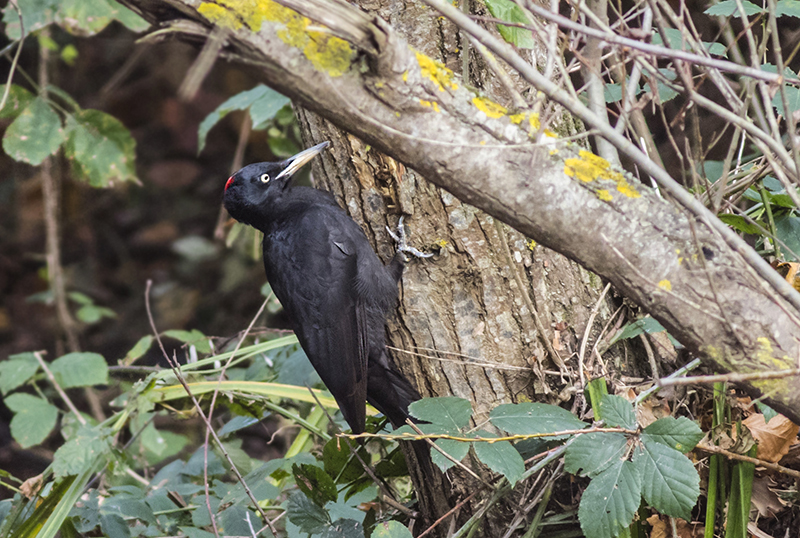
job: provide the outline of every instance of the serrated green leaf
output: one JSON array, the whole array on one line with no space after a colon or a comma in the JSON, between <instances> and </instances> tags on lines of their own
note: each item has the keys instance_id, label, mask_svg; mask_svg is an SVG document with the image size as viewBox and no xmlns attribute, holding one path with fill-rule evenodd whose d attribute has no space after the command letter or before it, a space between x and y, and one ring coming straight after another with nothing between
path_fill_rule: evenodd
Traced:
<instances>
[{"instance_id":1,"label":"serrated green leaf","mask_svg":"<svg viewBox=\"0 0 800 538\"><path fill-rule=\"evenodd\" d=\"M120 362L121 365L128 366L132 364L146 353L150 348L154 339L151 335L146 335L138 340L136 344L130 349L126 355Z\"/></svg>"},{"instance_id":2,"label":"serrated green leaf","mask_svg":"<svg viewBox=\"0 0 800 538\"><path fill-rule=\"evenodd\" d=\"M492 15L496 18L508 22L528 25L530 22L524 12L517 4L510 0L485 0L486 5ZM502 37L508 42L520 48L526 48L530 49L535 47L535 41L531 31L523 28L506 26L498 23L497 27Z\"/></svg>"},{"instance_id":3,"label":"serrated green leaf","mask_svg":"<svg viewBox=\"0 0 800 538\"><path fill-rule=\"evenodd\" d=\"M490 412L490 420L496 426L512 434L530 435L535 434L545 434L568 430L583 429L589 425L580 420L568 411L557 406L539 403L525 403L517 404L504 404L497 407ZM566 438L570 435L561 435L548 438L553 440Z\"/></svg>"},{"instance_id":4,"label":"serrated green leaf","mask_svg":"<svg viewBox=\"0 0 800 538\"><path fill-rule=\"evenodd\" d=\"M618 461L593 479L585 490L581 499L578 514L582 530L587 538L614 538L619 535L622 530L629 526L640 504L642 481L638 471L630 461Z\"/></svg>"},{"instance_id":5,"label":"serrated green leaf","mask_svg":"<svg viewBox=\"0 0 800 538\"><path fill-rule=\"evenodd\" d=\"M643 430L643 439L646 438L654 442L658 442L681 452L685 453L693 449L699 441L703 438L704 434L701 429L697 424L685 417L673 418L675 417L664 417L652 423Z\"/></svg>"},{"instance_id":6,"label":"serrated green leaf","mask_svg":"<svg viewBox=\"0 0 800 538\"><path fill-rule=\"evenodd\" d=\"M373 532L370 538L412 538L412 533L407 528L397 521L392 520L392 521L377 523Z\"/></svg>"},{"instance_id":7,"label":"serrated green leaf","mask_svg":"<svg viewBox=\"0 0 800 538\"><path fill-rule=\"evenodd\" d=\"M68 388L106 384L108 383L108 366L104 358L97 353L85 352L73 352L56 359L49 367L60 386L64 389Z\"/></svg>"},{"instance_id":8,"label":"serrated green leaf","mask_svg":"<svg viewBox=\"0 0 800 538\"><path fill-rule=\"evenodd\" d=\"M507 479L513 488L518 480L520 480L525 470L524 461L518 452L510 442L506 441L500 441L492 443L482 441L473 443L473 448L478 459L493 471L502 475ZM482 437L497 437L489 432L482 431L477 434Z\"/></svg>"},{"instance_id":9,"label":"serrated green leaf","mask_svg":"<svg viewBox=\"0 0 800 538\"><path fill-rule=\"evenodd\" d=\"M353 482L364 474L364 470L358 459L353 456L348 441L337 438L332 438L325 445L323 449L323 462L325 470L338 484ZM369 461L369 456L364 446L356 445L359 454L364 462Z\"/></svg>"},{"instance_id":10,"label":"serrated green leaf","mask_svg":"<svg viewBox=\"0 0 800 538\"><path fill-rule=\"evenodd\" d=\"M0 119L11 118L15 118L34 100L35 96L30 92L24 88L16 84L12 84L8 97L4 106L0 111ZM0 97L4 94L7 85L3 84L0 87Z\"/></svg>"},{"instance_id":11,"label":"serrated green leaf","mask_svg":"<svg viewBox=\"0 0 800 538\"><path fill-rule=\"evenodd\" d=\"M250 90L242 92L230 98L223 103L202 121L198 130L198 153L203 151L209 130L229 113L235 110L245 110L249 108L254 128L264 128L263 124L270 119L284 106L291 100L261 83Z\"/></svg>"},{"instance_id":12,"label":"serrated green leaf","mask_svg":"<svg viewBox=\"0 0 800 538\"><path fill-rule=\"evenodd\" d=\"M631 430L636 429L638 425L632 404L620 396L612 395L606 395L601 399L600 406L600 417L608 426L625 428Z\"/></svg>"},{"instance_id":13,"label":"serrated green leaf","mask_svg":"<svg viewBox=\"0 0 800 538\"><path fill-rule=\"evenodd\" d=\"M472 407L470 402L466 399L455 397L440 397L436 398L426 398L412 403L409 407L409 413L416 418L434 424L442 426L446 431L454 433L467 426L472 415Z\"/></svg>"},{"instance_id":14,"label":"serrated green leaf","mask_svg":"<svg viewBox=\"0 0 800 538\"><path fill-rule=\"evenodd\" d=\"M796 17L800 17L800 2L796 0L779 0L776 4L776 17L787 16Z\"/></svg>"},{"instance_id":15,"label":"serrated green leaf","mask_svg":"<svg viewBox=\"0 0 800 538\"><path fill-rule=\"evenodd\" d=\"M293 464L292 470L296 483L300 490L310 499L322 507L328 502L335 502L338 496L336 488L332 478L322 468L309 464Z\"/></svg>"},{"instance_id":16,"label":"serrated green leaf","mask_svg":"<svg viewBox=\"0 0 800 538\"><path fill-rule=\"evenodd\" d=\"M19 443L22 448L28 448L42 442L49 434L55 426L58 415L58 409L43 399L29 394L15 393L5 398L4 403L9 409L15 413L10 425L12 437Z\"/></svg>"},{"instance_id":17,"label":"serrated green leaf","mask_svg":"<svg viewBox=\"0 0 800 538\"><path fill-rule=\"evenodd\" d=\"M647 502L654 508L663 514L690 520L691 516L691 510L695 505L700 492L699 487L699 475L689 459L678 451L658 442L654 442L642 435L642 446L635 452L633 462L642 477L642 494Z\"/></svg>"},{"instance_id":18,"label":"serrated green leaf","mask_svg":"<svg viewBox=\"0 0 800 538\"><path fill-rule=\"evenodd\" d=\"M40 165L46 157L55 153L59 148L64 140L64 131L61 120L56 112L52 109L44 98L38 96L23 110L7 129L3 139L3 148L8 155L15 160L33 165Z\"/></svg>"},{"instance_id":19,"label":"serrated green leaf","mask_svg":"<svg viewBox=\"0 0 800 538\"><path fill-rule=\"evenodd\" d=\"M718 217L722 222L744 233L754 235L761 235L763 232L762 228L755 224L750 222L741 215L725 214L719 214Z\"/></svg>"},{"instance_id":20,"label":"serrated green leaf","mask_svg":"<svg viewBox=\"0 0 800 538\"><path fill-rule=\"evenodd\" d=\"M28 35L44 27L52 22L58 9L60 4L60 0L25 0L17 3L22 13L25 31ZM21 36L21 31L18 14L9 2L8 3L3 9L3 20L6 25L5 30L7 37L11 40L18 40Z\"/></svg>"},{"instance_id":21,"label":"serrated green leaf","mask_svg":"<svg viewBox=\"0 0 800 538\"><path fill-rule=\"evenodd\" d=\"M330 524L327 512L321 507L309 499L305 494L298 492L290 497L287 503L287 515L290 521L299 527L301 531L310 534L317 534L323 532Z\"/></svg>"},{"instance_id":22,"label":"serrated green leaf","mask_svg":"<svg viewBox=\"0 0 800 538\"><path fill-rule=\"evenodd\" d=\"M333 522L322 534L320 538L364 538L364 529L360 522L350 519L340 518Z\"/></svg>"},{"instance_id":23,"label":"serrated green leaf","mask_svg":"<svg viewBox=\"0 0 800 538\"><path fill-rule=\"evenodd\" d=\"M110 452L110 446L104 437L100 435L97 427L87 426L82 426L74 436L57 450L54 456L53 467L56 476L61 477L82 473L86 469L94 467L98 464L100 458L105 458Z\"/></svg>"},{"instance_id":24,"label":"serrated green leaf","mask_svg":"<svg viewBox=\"0 0 800 538\"><path fill-rule=\"evenodd\" d=\"M737 8L736 0L724 0L705 9L705 14L713 16L720 16L727 17L734 16L739 17L740 13ZM755 15L764 11L765 9L747 0L742 0L742 4L746 15L749 16Z\"/></svg>"},{"instance_id":25,"label":"serrated green leaf","mask_svg":"<svg viewBox=\"0 0 800 538\"><path fill-rule=\"evenodd\" d=\"M461 461L467 454L469 450L470 443L447 439L439 439L435 441L435 445L457 461ZM436 449L431 448L431 458L434 464L438 466L443 472L454 466L456 464L446 457Z\"/></svg>"},{"instance_id":26,"label":"serrated green leaf","mask_svg":"<svg viewBox=\"0 0 800 538\"><path fill-rule=\"evenodd\" d=\"M565 458L565 470L569 473L581 476L593 477L617 462L622 460L627 447L627 440L624 434L613 432L606 433L599 432L578 435L566 449Z\"/></svg>"},{"instance_id":27,"label":"serrated green leaf","mask_svg":"<svg viewBox=\"0 0 800 538\"><path fill-rule=\"evenodd\" d=\"M80 110L67 118L67 142L65 146L65 154L72 164L73 171L77 177L95 187L109 187L115 182L138 181L135 171L135 141L126 127L114 117L101 111L91 110Z\"/></svg>"},{"instance_id":28,"label":"serrated green leaf","mask_svg":"<svg viewBox=\"0 0 800 538\"><path fill-rule=\"evenodd\" d=\"M104 536L111 538L130 538L131 534L130 529L124 519L120 516L116 514L102 513L100 517L100 526Z\"/></svg>"},{"instance_id":29,"label":"serrated green leaf","mask_svg":"<svg viewBox=\"0 0 800 538\"><path fill-rule=\"evenodd\" d=\"M17 388L29 380L39 370L39 363L32 353L25 353L10 357L8 361L0 362L0 391L4 396L9 392Z\"/></svg>"}]
</instances>

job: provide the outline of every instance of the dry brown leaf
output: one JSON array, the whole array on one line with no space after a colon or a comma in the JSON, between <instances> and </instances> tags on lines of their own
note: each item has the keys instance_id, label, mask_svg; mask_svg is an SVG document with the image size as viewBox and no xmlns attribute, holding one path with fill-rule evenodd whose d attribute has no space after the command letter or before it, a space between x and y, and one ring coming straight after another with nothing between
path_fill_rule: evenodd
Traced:
<instances>
[{"instance_id":1,"label":"dry brown leaf","mask_svg":"<svg viewBox=\"0 0 800 538\"><path fill-rule=\"evenodd\" d=\"M789 452L789 447L796 442L800 427L782 415L775 416L766 424L763 414L753 414L743 421L754 437L758 442L757 458L776 463Z\"/></svg>"},{"instance_id":2,"label":"dry brown leaf","mask_svg":"<svg viewBox=\"0 0 800 538\"><path fill-rule=\"evenodd\" d=\"M39 474L26 480L20 487L20 492L24 495L29 499L31 499L38 493L42 486L43 482L43 475Z\"/></svg>"},{"instance_id":3,"label":"dry brown leaf","mask_svg":"<svg viewBox=\"0 0 800 538\"><path fill-rule=\"evenodd\" d=\"M660 516L656 514L650 517L645 521L653 527L649 538L672 538L672 532L666 516ZM704 534L704 527L700 525L694 525L689 523L682 519L677 518L676 525L679 538L701 538Z\"/></svg>"},{"instance_id":4,"label":"dry brown leaf","mask_svg":"<svg viewBox=\"0 0 800 538\"><path fill-rule=\"evenodd\" d=\"M761 517L774 517L784 509L787 503L781 500L779 496L769 487L771 483L775 485L769 476L760 476L755 478L752 489L751 501L758 511Z\"/></svg>"}]
</instances>

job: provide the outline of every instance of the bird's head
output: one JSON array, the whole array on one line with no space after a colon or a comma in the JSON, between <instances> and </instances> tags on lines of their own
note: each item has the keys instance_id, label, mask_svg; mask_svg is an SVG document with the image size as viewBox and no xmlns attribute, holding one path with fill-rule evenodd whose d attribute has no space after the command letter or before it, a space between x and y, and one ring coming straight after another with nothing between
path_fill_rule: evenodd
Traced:
<instances>
[{"instance_id":1,"label":"bird's head","mask_svg":"<svg viewBox=\"0 0 800 538\"><path fill-rule=\"evenodd\" d=\"M258 227L259 217L263 218L264 212L270 212L270 203L279 203L281 196L289 185L294 174L314 157L330 144L326 141L303 151L283 161L255 163L244 167L233 174L225 183L224 202L225 208L238 221Z\"/></svg>"}]
</instances>

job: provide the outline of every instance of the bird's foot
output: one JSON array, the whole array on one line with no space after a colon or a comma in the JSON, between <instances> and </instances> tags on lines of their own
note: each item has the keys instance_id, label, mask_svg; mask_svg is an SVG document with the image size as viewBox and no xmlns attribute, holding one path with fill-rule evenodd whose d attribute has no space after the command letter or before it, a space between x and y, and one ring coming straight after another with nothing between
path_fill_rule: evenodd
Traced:
<instances>
[{"instance_id":1,"label":"bird's foot","mask_svg":"<svg viewBox=\"0 0 800 538\"><path fill-rule=\"evenodd\" d=\"M428 258L434 255L430 253L424 253L413 247L408 245L406 239L406 234L404 224L403 225L404 216L401 216L398 223L397 233L393 232L388 226L386 228L388 232L397 244L397 251L410 254L418 258Z\"/></svg>"}]
</instances>

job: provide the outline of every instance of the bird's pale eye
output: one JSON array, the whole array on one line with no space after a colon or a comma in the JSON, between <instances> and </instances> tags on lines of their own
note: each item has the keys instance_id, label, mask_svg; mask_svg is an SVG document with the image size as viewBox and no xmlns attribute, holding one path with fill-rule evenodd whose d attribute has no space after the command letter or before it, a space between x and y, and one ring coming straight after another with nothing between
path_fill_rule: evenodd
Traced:
<instances>
[{"instance_id":1,"label":"bird's pale eye","mask_svg":"<svg viewBox=\"0 0 800 538\"><path fill-rule=\"evenodd\" d=\"M260 177L261 182L265 184L269 182L270 181L270 177L269 174L265 174L267 173L263 174Z\"/></svg>"}]
</instances>

